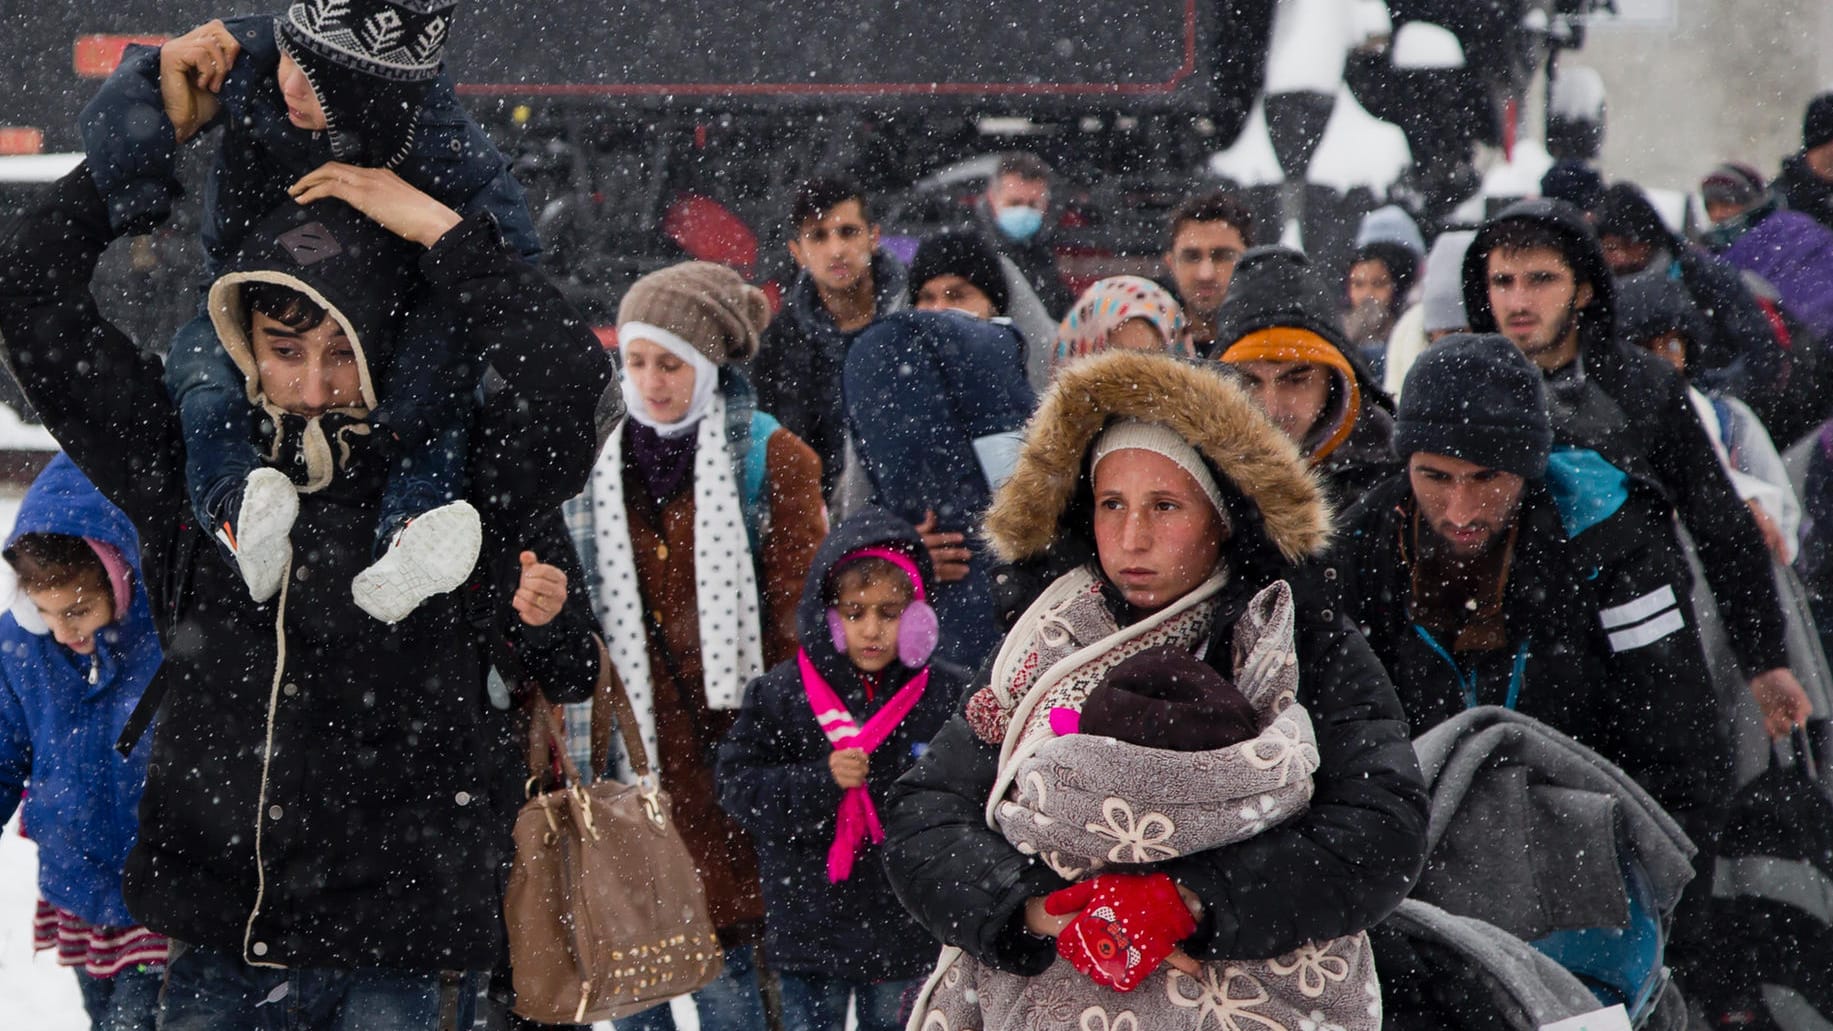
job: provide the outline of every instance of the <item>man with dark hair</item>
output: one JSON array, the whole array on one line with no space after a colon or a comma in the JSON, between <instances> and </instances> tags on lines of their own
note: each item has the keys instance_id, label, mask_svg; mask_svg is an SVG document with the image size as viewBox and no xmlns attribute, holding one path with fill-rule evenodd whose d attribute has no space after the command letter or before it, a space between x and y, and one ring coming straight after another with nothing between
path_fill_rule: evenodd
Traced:
<instances>
[{"instance_id":1,"label":"man with dark hair","mask_svg":"<svg viewBox=\"0 0 1833 1031\"><path fill-rule=\"evenodd\" d=\"M1800 151L1784 160L1775 182L1775 189L1789 208L1810 215L1826 227L1833 228L1833 90L1815 96L1804 111L1802 145Z\"/></svg>"},{"instance_id":2,"label":"man with dark hair","mask_svg":"<svg viewBox=\"0 0 1833 1031\"><path fill-rule=\"evenodd\" d=\"M1598 464L1555 449L1540 371L1499 334L1450 336L1418 359L1407 376L1395 422L1395 447L1406 468L1370 491L1347 513L1326 581L1341 591L1341 610L1358 623L1391 675L1416 735L1472 706L1498 704L1534 717L1596 749L1640 783L1694 835L1706 832L1730 774L1724 728L1695 627L1683 618L1685 561L1662 528L1668 516L1656 498L1589 475Z\"/></svg>"},{"instance_id":3,"label":"man with dark hair","mask_svg":"<svg viewBox=\"0 0 1833 1031\"><path fill-rule=\"evenodd\" d=\"M1248 208L1231 193L1216 191L1187 198L1170 216L1164 262L1189 324L1193 346L1201 353L1216 339L1216 314L1228 291L1237 261L1253 244L1253 220Z\"/></svg>"},{"instance_id":4,"label":"man with dark hair","mask_svg":"<svg viewBox=\"0 0 1833 1031\"><path fill-rule=\"evenodd\" d=\"M0 235L0 325L5 361L47 426L97 488L132 520L166 656L133 720L158 712L137 840L122 877L133 916L177 942L162 995L161 1027L259 1027L269 1012L310 1027L343 1026L357 1017L428 1031L471 1008L479 978L499 962L503 937L501 883L514 807L508 714L494 705L487 676L507 585L524 531L584 484L599 447L622 410L609 359L577 313L531 265L512 254L488 212L465 217L388 171L329 163L302 178L289 198L254 223L206 298L212 328L257 419L266 463L252 474L298 487L275 598L255 601L239 573L215 558L211 528L195 518L185 490L186 438L156 362L98 313L89 290L103 249L123 234L84 162ZM464 328L468 351L499 374L477 408L465 479L484 523L484 557L461 590L433 596L393 626L365 616L347 585L369 559L390 445L372 426L376 387L400 356L401 298L418 275L435 303ZM569 636L564 665L601 662L590 636ZM551 691L564 682L529 664L532 638L514 639L519 661ZM307 304L248 284L279 284L312 299Z\"/></svg>"},{"instance_id":5,"label":"man with dark hair","mask_svg":"<svg viewBox=\"0 0 1833 1031\"><path fill-rule=\"evenodd\" d=\"M845 356L855 335L880 316L907 307L905 271L897 260L879 249L879 229L862 188L845 178L814 178L802 184L791 207L788 249L799 270L782 307L761 337L759 354L752 364L760 409L773 413L787 429L812 447L821 459L823 495L831 504L845 464L845 434L840 385Z\"/></svg>"},{"instance_id":6,"label":"man with dark hair","mask_svg":"<svg viewBox=\"0 0 1833 1031\"><path fill-rule=\"evenodd\" d=\"M1000 253L1016 264L1052 319L1061 319L1074 299L1062 281L1048 224L1051 202L1052 169L1041 159L1024 151L1003 154L976 209L988 239Z\"/></svg>"},{"instance_id":7,"label":"man with dark hair","mask_svg":"<svg viewBox=\"0 0 1833 1031\"><path fill-rule=\"evenodd\" d=\"M1464 297L1472 331L1503 334L1540 369L1547 382L1552 423L1559 446L1594 459L1629 490L1649 491L1688 528L1723 615L1731 642L1772 735L1781 736L1808 717L1811 705L1787 664L1782 617L1763 541L1745 506L1739 502L1688 399L1684 380L1658 359L1615 338L1613 321L1616 290L1600 245L1581 213L1563 202L1535 199L1513 204L1483 226L1464 257ZM1683 596L1690 585L1679 577L1672 589ZM1675 608L1676 629L1685 622L1684 612ZM1664 521L1658 529L1667 537L1676 532Z\"/></svg>"}]
</instances>

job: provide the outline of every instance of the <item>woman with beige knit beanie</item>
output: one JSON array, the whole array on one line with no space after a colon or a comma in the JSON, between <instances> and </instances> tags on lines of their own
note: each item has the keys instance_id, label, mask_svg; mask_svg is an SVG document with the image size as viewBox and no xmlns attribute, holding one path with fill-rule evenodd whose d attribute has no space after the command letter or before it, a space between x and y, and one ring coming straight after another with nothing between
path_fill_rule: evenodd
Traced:
<instances>
[{"instance_id":1,"label":"woman with beige knit beanie","mask_svg":"<svg viewBox=\"0 0 1833 1031\"><path fill-rule=\"evenodd\" d=\"M751 953L764 921L754 853L745 833L718 808L713 780L714 751L735 718L747 681L796 652L795 610L814 551L826 532L819 459L809 447L756 407L755 393L734 364L752 356L771 313L764 295L723 265L693 261L653 272L634 283L618 309L618 334L628 418L611 434L586 491L568 510L614 669L631 699L644 744L672 800L676 824L695 856L728 961L723 977L694 995L702 1029L763 1029L764 1015ZM673 1027L664 1005L615 1023L620 1030Z\"/></svg>"}]
</instances>

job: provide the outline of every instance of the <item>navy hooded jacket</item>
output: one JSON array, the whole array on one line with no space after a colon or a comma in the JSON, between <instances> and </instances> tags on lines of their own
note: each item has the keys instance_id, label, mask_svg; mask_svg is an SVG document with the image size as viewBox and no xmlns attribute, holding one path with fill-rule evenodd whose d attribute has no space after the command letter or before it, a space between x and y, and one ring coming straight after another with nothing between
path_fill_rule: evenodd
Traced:
<instances>
[{"instance_id":1,"label":"navy hooded jacket","mask_svg":"<svg viewBox=\"0 0 1833 1031\"><path fill-rule=\"evenodd\" d=\"M910 312L886 315L860 333L847 355L843 380L848 425L878 504L915 526L933 509L940 530L973 534L994 493L979 450L1021 430L1037 402L1024 373L1024 344L1012 329L955 312ZM988 583L992 557L976 546L965 579L936 586L933 600L944 634L938 655L962 667L975 668L989 656L1001 638Z\"/></svg>"},{"instance_id":2,"label":"navy hooded jacket","mask_svg":"<svg viewBox=\"0 0 1833 1031\"><path fill-rule=\"evenodd\" d=\"M754 838L766 908L766 951L775 969L873 982L914 978L928 971L939 945L899 904L888 883L878 845L865 844L847 881L829 884L826 865L842 793L829 770L831 747L809 705L797 661L790 659L749 684L738 719L720 747L717 772L720 805ZM928 593L935 587L927 552L909 525L881 509L867 507L834 528L815 555L797 612L798 635L812 662L861 725L915 674L894 660L871 701L855 668L833 645L826 618L828 581L836 564L849 553L875 545L906 552L917 565ZM933 660L924 694L888 739L871 752L867 787L881 811L893 782L909 768L953 712L967 680L960 669Z\"/></svg>"},{"instance_id":3,"label":"navy hooded jacket","mask_svg":"<svg viewBox=\"0 0 1833 1031\"><path fill-rule=\"evenodd\" d=\"M26 630L12 611L0 616L0 825L10 818L29 780L23 823L39 847L40 893L45 900L97 926L123 927L134 924L121 895L122 867L137 837L137 808L145 781L150 742L144 740L125 760L114 752L115 739L162 661L147 594L141 580L138 536L126 515L107 501L66 456L59 454L37 479L24 499L6 547L27 533L52 533L86 538L112 546L132 569L131 606L96 635L94 656L82 656L59 644L49 633Z\"/></svg>"}]
</instances>

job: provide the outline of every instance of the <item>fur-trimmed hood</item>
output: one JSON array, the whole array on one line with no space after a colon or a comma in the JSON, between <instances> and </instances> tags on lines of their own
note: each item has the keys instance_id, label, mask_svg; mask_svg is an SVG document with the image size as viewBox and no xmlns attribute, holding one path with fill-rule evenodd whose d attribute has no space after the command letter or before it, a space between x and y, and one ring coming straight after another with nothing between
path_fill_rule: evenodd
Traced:
<instances>
[{"instance_id":1,"label":"fur-trimmed hood","mask_svg":"<svg viewBox=\"0 0 1833 1031\"><path fill-rule=\"evenodd\" d=\"M998 491L984 523L993 551L1007 562L1028 562L1064 546L1079 547L1092 556L1092 505L1088 504L1087 455L1095 438L1113 419L1135 418L1167 425L1202 453L1224 491L1238 539L1229 549L1240 549L1243 535L1256 534L1288 564L1323 552L1330 538L1331 512L1320 485L1296 447L1220 369L1144 352L1110 351L1065 366L1027 426L1025 441L1013 474Z\"/></svg>"}]
</instances>

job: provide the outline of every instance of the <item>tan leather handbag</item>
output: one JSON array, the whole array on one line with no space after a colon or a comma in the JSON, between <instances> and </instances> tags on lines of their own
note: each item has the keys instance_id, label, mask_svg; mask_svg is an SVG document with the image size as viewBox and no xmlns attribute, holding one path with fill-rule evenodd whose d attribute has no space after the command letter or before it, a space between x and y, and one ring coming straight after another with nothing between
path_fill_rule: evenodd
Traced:
<instances>
[{"instance_id":1,"label":"tan leather handbag","mask_svg":"<svg viewBox=\"0 0 1833 1031\"><path fill-rule=\"evenodd\" d=\"M533 794L520 811L514 827L515 854L504 898L516 1014L539 1023L582 1024L624 1017L704 986L717 977L724 963L694 859L673 824L669 800L653 775L622 685L613 676L594 704L611 703L637 783L584 779L567 754L558 711L543 702L536 706L530 734L559 760L565 780L559 787Z\"/></svg>"}]
</instances>

